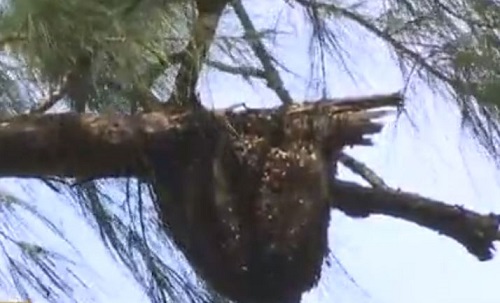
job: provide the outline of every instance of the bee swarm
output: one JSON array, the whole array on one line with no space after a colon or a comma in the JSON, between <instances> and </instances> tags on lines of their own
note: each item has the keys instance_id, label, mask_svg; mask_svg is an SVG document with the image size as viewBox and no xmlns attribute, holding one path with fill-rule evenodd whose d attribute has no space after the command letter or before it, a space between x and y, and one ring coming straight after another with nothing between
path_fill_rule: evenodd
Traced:
<instances>
[{"instance_id":1,"label":"bee swarm","mask_svg":"<svg viewBox=\"0 0 500 303\"><path fill-rule=\"evenodd\" d=\"M383 114L368 111L363 106L348 104L317 104L296 105L285 110L249 110L238 113L229 112L218 115L206 114L195 117L186 116L174 140L176 144L166 147L160 144L148 153L154 172L154 184L158 198L157 202L162 221L176 244L183 252L197 273L214 289L237 302L283 302L288 303L299 302L303 292L313 287L319 280L322 262L328 251L327 230L330 217L330 198L328 185L335 173L336 158L344 146L372 144L364 135L380 132L381 125L372 121Z\"/></svg>"}]
</instances>

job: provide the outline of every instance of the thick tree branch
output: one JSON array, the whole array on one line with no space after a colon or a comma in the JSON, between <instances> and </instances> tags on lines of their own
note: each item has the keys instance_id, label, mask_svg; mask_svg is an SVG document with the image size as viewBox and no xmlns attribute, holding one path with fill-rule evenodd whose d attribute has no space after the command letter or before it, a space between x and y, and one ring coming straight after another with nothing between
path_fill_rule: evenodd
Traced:
<instances>
[{"instance_id":1,"label":"thick tree branch","mask_svg":"<svg viewBox=\"0 0 500 303\"><path fill-rule=\"evenodd\" d=\"M91 114L79 115L74 113L58 114L32 114L15 117L0 123L0 176L9 177L75 177L82 179L135 176L140 178L150 175L143 155L160 145L160 151L171 146L180 152L174 156L183 157L183 149L178 146L190 142L199 142L201 137L207 142L207 137L227 130L227 123L241 131L250 124L259 126L254 131L268 133L280 125L274 119L275 115L311 115L315 121L334 116L342 117L336 127L343 128L344 122L353 127L359 121L353 110L367 110L399 105L398 94L384 96L369 96L365 98L315 101L298 104L283 111L282 107L263 109L249 109L239 112L226 112L191 111L173 105L168 111L138 114L129 116L123 115L100 116ZM500 240L499 217L494 215L481 215L466 209L415 195L385 188L368 188L344 181L335 181L331 188L334 199L332 206L353 217L366 217L372 214L383 214L413 222L441 233L456 240L481 260L491 259L492 241ZM381 129L376 127L369 134ZM370 142L357 138L358 142Z\"/></svg>"},{"instance_id":2,"label":"thick tree branch","mask_svg":"<svg viewBox=\"0 0 500 303\"><path fill-rule=\"evenodd\" d=\"M365 217L371 214L384 214L404 219L421 225L444 234L458 241L480 260L486 260L491 258L492 241L500 240L500 233L498 229L499 220L497 216L491 215L483 216L456 206L452 206L415 195L396 191L387 186L383 180L363 163L342 152L338 160L352 171L359 175L372 185L375 189L365 188L358 185L340 181L336 182L333 187L336 204L333 206L352 216L359 217ZM252 46L256 55L263 65L268 86L275 91L285 105L289 97L277 71L272 64L271 57L260 40L256 39ZM234 1L233 6L248 35L255 33L255 29L240 1ZM422 63L419 58L380 32L375 32L380 36L389 40L399 50ZM296 1L306 6L315 5L314 2ZM439 78L449 80L444 76L431 69ZM366 22L355 18L359 22L366 26ZM356 17L352 14L346 15L351 18ZM342 10L343 13L349 12Z\"/></svg>"},{"instance_id":3,"label":"thick tree branch","mask_svg":"<svg viewBox=\"0 0 500 303\"><path fill-rule=\"evenodd\" d=\"M138 169L138 154L135 150L140 137L136 127L142 123L139 116L126 117L122 116L100 116L88 114L66 113L62 114L33 114L18 116L0 123L0 176L7 177L36 177L49 176L86 178L87 177L129 176Z\"/></svg>"},{"instance_id":4,"label":"thick tree branch","mask_svg":"<svg viewBox=\"0 0 500 303\"><path fill-rule=\"evenodd\" d=\"M456 205L452 205L410 193L380 188L367 188L351 182L337 180L332 183L332 193L335 198L332 204L333 208L339 209L349 216L361 218L376 214L386 215L412 222L445 235L460 243L472 254L482 261L492 259L493 241L500 241L500 216L495 214L483 215L477 213Z\"/></svg>"},{"instance_id":5,"label":"thick tree branch","mask_svg":"<svg viewBox=\"0 0 500 303\"><path fill-rule=\"evenodd\" d=\"M240 75L245 78L254 77L261 78L265 78L265 71L262 70L258 68L250 66L231 66L222 62L211 60L207 60L207 62L206 62L208 66L212 67L224 72L236 75Z\"/></svg>"},{"instance_id":6,"label":"thick tree branch","mask_svg":"<svg viewBox=\"0 0 500 303\"><path fill-rule=\"evenodd\" d=\"M220 117L208 123L216 124L222 120L225 126L243 127L249 119L253 119L257 116L267 115L271 116L278 109L251 109L236 113L224 111L220 113L208 112L193 113L188 109L183 109L172 103L171 107L161 112L144 113L135 115L80 115L72 113L58 114L33 114L17 116L0 123L0 176L23 177L54 176L86 178L127 176L142 172L142 154L149 144L159 141L167 143L180 131L190 127L194 129L206 127L202 122L206 120L203 115ZM369 96L364 99L359 97L355 103L353 99L345 99L306 103L290 108L286 114L303 115L313 112L317 112L329 119L329 111L333 110L341 114L343 110L356 108L365 109L383 107L391 104L396 105L398 100L389 95L385 98ZM268 121L264 119L262 129L276 127L275 121Z\"/></svg>"}]
</instances>

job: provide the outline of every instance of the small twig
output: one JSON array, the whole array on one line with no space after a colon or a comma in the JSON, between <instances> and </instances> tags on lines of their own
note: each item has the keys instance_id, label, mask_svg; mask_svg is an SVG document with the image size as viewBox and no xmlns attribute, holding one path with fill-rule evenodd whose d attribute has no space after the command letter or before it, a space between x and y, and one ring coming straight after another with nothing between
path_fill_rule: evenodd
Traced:
<instances>
[{"instance_id":1,"label":"small twig","mask_svg":"<svg viewBox=\"0 0 500 303\"><path fill-rule=\"evenodd\" d=\"M268 87L276 92L283 104L288 105L294 103L289 93L286 89L277 69L274 67L272 57L269 53L259 37L257 35L257 31L252 21L240 0L233 0L232 3L233 8L243 27L246 36L249 37L249 42L250 46L262 65L265 72L265 77Z\"/></svg>"},{"instance_id":2,"label":"small twig","mask_svg":"<svg viewBox=\"0 0 500 303\"><path fill-rule=\"evenodd\" d=\"M51 92L48 98L39 102L30 110L30 114L37 114L44 113L51 108L59 101L65 96L65 90L66 89L62 88L55 92Z\"/></svg>"},{"instance_id":3,"label":"small twig","mask_svg":"<svg viewBox=\"0 0 500 303\"><path fill-rule=\"evenodd\" d=\"M232 4L239 19L245 31L245 35L254 38L249 42L255 54L260 61L264 69L264 75L269 87L274 90L283 103L287 105L293 102L288 91L285 88L279 73L272 63L272 57L266 49L260 38L256 36L257 31L240 0L234 0ZM355 173L359 175L366 180L374 187L378 187L388 189L389 187L384 183L383 179L379 177L368 167L362 163L342 152L339 160ZM375 103L377 107L384 102L389 106L394 106L395 102L399 106L403 103L403 96L398 92L390 95L374 95L370 97L354 98L345 98L336 100L340 103L350 103L355 104L360 107L371 107ZM314 103L314 106L321 106L321 102ZM328 100L322 100L330 103L332 99Z\"/></svg>"},{"instance_id":4,"label":"small twig","mask_svg":"<svg viewBox=\"0 0 500 303\"><path fill-rule=\"evenodd\" d=\"M40 178L40 181L46 185L48 187L55 192L60 193L62 192L61 189L56 186L56 183L58 183L62 185L69 185L69 183L63 179L62 178L52 177L42 177L44 178Z\"/></svg>"},{"instance_id":5,"label":"small twig","mask_svg":"<svg viewBox=\"0 0 500 303\"><path fill-rule=\"evenodd\" d=\"M265 78L265 71L262 70L258 68L250 66L231 66L224 63L218 61L208 60L207 60L206 64L217 69L224 72L236 75L240 75L246 78L250 77Z\"/></svg>"},{"instance_id":6,"label":"small twig","mask_svg":"<svg viewBox=\"0 0 500 303\"><path fill-rule=\"evenodd\" d=\"M344 152L339 154L339 161L348 168L354 173L360 176L369 183L372 187L377 188L385 189L386 190L390 190L390 187L386 184L382 178L378 176L375 172L368 167L368 166L352 157Z\"/></svg>"},{"instance_id":7,"label":"small twig","mask_svg":"<svg viewBox=\"0 0 500 303\"><path fill-rule=\"evenodd\" d=\"M398 191L392 189L374 188L367 188L351 182L336 180L332 184L331 191L334 198L332 207L341 210L347 215L353 217L367 217L374 214L383 214L418 224L454 239L461 244L481 261L489 260L493 257L492 253L494 249L493 242L500 240L500 215L491 214L483 215L456 205L451 205L415 194Z\"/></svg>"}]
</instances>

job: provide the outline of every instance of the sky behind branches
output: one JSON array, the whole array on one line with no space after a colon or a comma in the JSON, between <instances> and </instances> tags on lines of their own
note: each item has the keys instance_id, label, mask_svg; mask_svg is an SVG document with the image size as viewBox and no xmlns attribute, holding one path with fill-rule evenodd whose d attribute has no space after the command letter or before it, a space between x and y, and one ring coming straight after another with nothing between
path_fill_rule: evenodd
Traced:
<instances>
[{"instance_id":1,"label":"sky behind branches","mask_svg":"<svg viewBox=\"0 0 500 303\"><path fill-rule=\"evenodd\" d=\"M413 224L382 216L353 220L335 211L329 233L329 239L333 254L359 286L355 285L337 264L325 269L319 286L304 297L304 302L463 303L500 303L500 294L497 289L500 278L500 255L488 262L479 262L458 244L447 238ZM460 123L456 109L431 92L424 84L414 79L406 90L408 115L392 116L382 134L376 136L376 147L347 150L350 154L365 162L383 177L390 186L454 204L463 205L476 211L500 213L500 176L498 168L466 133L460 131ZM130 277L126 270L115 263L101 243L96 233L79 218L75 208L44 187L34 187L27 193L17 180L7 179L0 183L2 187L31 201L52 214L55 223L60 225L81 255L66 251L78 261L78 272L94 291L92 295L82 289L75 294L79 302L146 302L146 296ZM406 87L398 68L383 45L351 24L346 27L335 24L348 57L346 63L357 78L355 82L346 74L338 60L328 58L326 83L329 98L394 92ZM278 30L284 32L273 51L280 62L295 74L282 73L286 84L295 100L316 99L321 96L321 89L311 88L309 68L310 63L308 51L310 31L300 10L287 9L280 1L251 0L250 13L259 27L273 27L279 15ZM257 80L252 88L238 77L212 71L205 73L200 84L202 99L207 107L223 107L240 103L253 107L269 106L279 104L276 96ZM240 28L234 18L225 18L220 34L234 34ZM12 299L13 290L0 289L0 299ZM339 177L362 182L343 168ZM30 221L29 226L45 238L39 223ZM55 247L62 247L58 241L46 240Z\"/></svg>"}]
</instances>

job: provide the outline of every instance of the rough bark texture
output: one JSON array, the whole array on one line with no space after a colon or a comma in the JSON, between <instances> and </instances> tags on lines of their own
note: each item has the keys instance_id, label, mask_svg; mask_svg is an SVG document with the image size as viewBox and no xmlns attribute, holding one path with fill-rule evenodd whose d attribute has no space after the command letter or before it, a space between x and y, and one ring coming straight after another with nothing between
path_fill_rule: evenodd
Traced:
<instances>
[{"instance_id":1,"label":"rough bark texture","mask_svg":"<svg viewBox=\"0 0 500 303\"><path fill-rule=\"evenodd\" d=\"M33 114L18 116L0 123L0 176L11 177L33 177L48 176L71 177L82 179L93 178L120 177L134 176L141 177L147 174L146 168L145 151L154 145L163 145L174 144L179 130L202 128L210 125L201 125L197 122L201 114L192 113L188 111L178 110L174 108L160 112L132 115L102 115L66 113L58 114ZM189 138L194 140L199 138Z\"/></svg>"},{"instance_id":2,"label":"rough bark texture","mask_svg":"<svg viewBox=\"0 0 500 303\"><path fill-rule=\"evenodd\" d=\"M131 115L104 115L67 113L57 114L31 114L18 116L0 122L0 176L9 177L29 177L52 176L84 178L97 178L135 176L140 177L146 174L144 163L144 152L154 145L168 145L173 137L185 128L194 131L198 128L219 128L214 124L233 125L243 125L253 114L268 115L277 109L267 109L251 110L239 113L211 113L203 111L195 113L191 111L171 107L159 112ZM309 104L295 108L296 113L308 114L312 109ZM372 104L381 106L394 104L394 96L382 101L378 100ZM322 103L317 108L334 106L339 100L330 100ZM272 125L273 121L261 121L264 123L258 127L264 132ZM356 102L359 106L363 106L363 102ZM369 102L373 98L369 98L364 101ZM201 124L202 119L205 123Z\"/></svg>"},{"instance_id":3,"label":"rough bark texture","mask_svg":"<svg viewBox=\"0 0 500 303\"><path fill-rule=\"evenodd\" d=\"M162 116L160 120L166 123L156 123L155 115L126 117L120 116L79 115L70 113L64 114L52 114L19 116L0 124L0 176L22 177L56 176L67 177L90 178L121 176L136 174L139 170L139 162L144 139L143 133L151 127L152 131L160 129L168 129L168 121Z\"/></svg>"}]
</instances>

